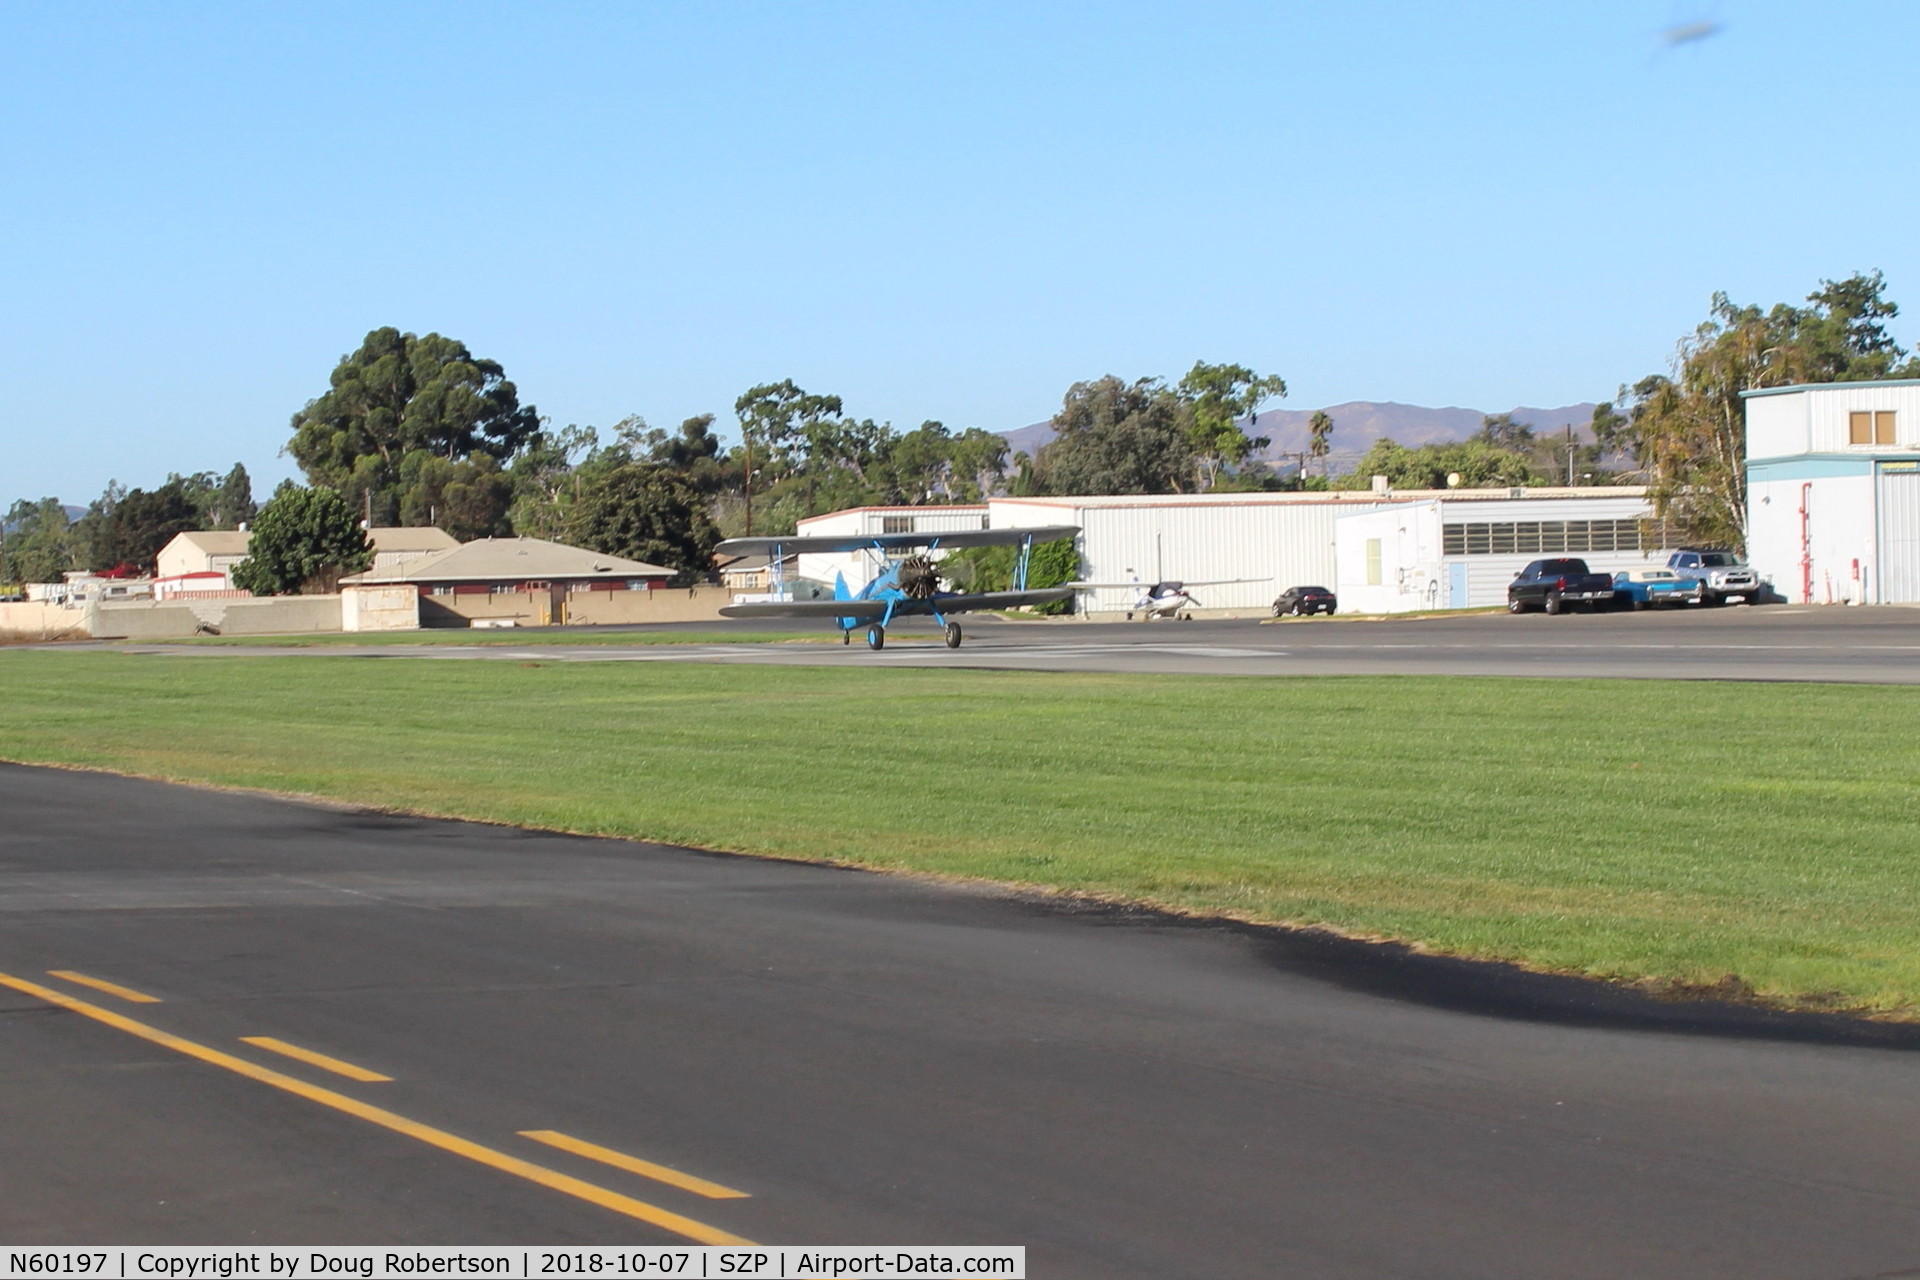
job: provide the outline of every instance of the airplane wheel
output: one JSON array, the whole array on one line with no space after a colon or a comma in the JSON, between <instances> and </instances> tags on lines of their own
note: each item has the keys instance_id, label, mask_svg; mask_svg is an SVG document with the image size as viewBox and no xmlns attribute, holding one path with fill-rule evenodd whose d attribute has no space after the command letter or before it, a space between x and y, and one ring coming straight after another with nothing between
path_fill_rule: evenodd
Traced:
<instances>
[{"instance_id":1,"label":"airplane wheel","mask_svg":"<svg viewBox=\"0 0 1920 1280\"><path fill-rule=\"evenodd\" d=\"M879 625L872 625L867 632L867 641L871 650L880 650L884 647L885 639L885 632L883 627Z\"/></svg>"},{"instance_id":2,"label":"airplane wheel","mask_svg":"<svg viewBox=\"0 0 1920 1280\"><path fill-rule=\"evenodd\" d=\"M843 630L843 645L850 645L851 631L849 630Z\"/></svg>"},{"instance_id":3,"label":"airplane wheel","mask_svg":"<svg viewBox=\"0 0 1920 1280\"><path fill-rule=\"evenodd\" d=\"M957 649L962 644L962 631L960 625L956 623L948 623L945 628L945 642L948 648Z\"/></svg>"}]
</instances>

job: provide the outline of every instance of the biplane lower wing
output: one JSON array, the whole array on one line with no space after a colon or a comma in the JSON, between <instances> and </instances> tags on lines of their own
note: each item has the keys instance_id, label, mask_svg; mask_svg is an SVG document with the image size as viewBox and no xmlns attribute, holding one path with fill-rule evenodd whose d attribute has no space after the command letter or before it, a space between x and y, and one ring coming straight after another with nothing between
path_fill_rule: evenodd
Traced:
<instances>
[{"instance_id":1,"label":"biplane lower wing","mask_svg":"<svg viewBox=\"0 0 1920 1280\"><path fill-rule=\"evenodd\" d=\"M719 611L722 616L732 618L776 617L853 619L857 621L879 620L888 613L888 602L884 600L822 600L786 602L759 602L725 605Z\"/></svg>"},{"instance_id":2,"label":"biplane lower wing","mask_svg":"<svg viewBox=\"0 0 1920 1280\"><path fill-rule=\"evenodd\" d=\"M1070 588L1060 587L1033 590L941 595L923 599L850 599L747 603L723 606L719 613L730 618L779 617L851 619L859 623L904 616L958 613L1012 608L1057 602L1071 598L1074 593Z\"/></svg>"}]
</instances>

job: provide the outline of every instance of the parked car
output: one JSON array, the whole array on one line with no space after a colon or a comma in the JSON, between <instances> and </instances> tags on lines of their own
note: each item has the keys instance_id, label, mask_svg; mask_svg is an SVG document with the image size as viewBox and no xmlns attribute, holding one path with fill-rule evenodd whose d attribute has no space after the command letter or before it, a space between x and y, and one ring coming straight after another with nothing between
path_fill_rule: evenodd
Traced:
<instances>
[{"instance_id":1,"label":"parked car","mask_svg":"<svg viewBox=\"0 0 1920 1280\"><path fill-rule=\"evenodd\" d=\"M1717 604L1730 600L1743 600L1749 604L1757 603L1761 587L1757 574L1734 553L1708 549L1683 549L1670 554L1667 568L1702 579L1704 603Z\"/></svg>"},{"instance_id":2,"label":"parked car","mask_svg":"<svg viewBox=\"0 0 1920 1280\"><path fill-rule=\"evenodd\" d=\"M1337 612L1337 597L1332 591L1320 586L1294 586L1286 589L1273 602L1273 616L1291 615L1296 616L1324 613L1330 616Z\"/></svg>"},{"instance_id":3,"label":"parked car","mask_svg":"<svg viewBox=\"0 0 1920 1280\"><path fill-rule=\"evenodd\" d=\"M1570 558L1541 559L1529 563L1510 584L1508 590L1508 612L1517 613L1536 606L1551 615L1560 614L1570 603L1592 608L1611 600L1614 594L1613 581L1608 575L1592 573L1584 560Z\"/></svg>"},{"instance_id":4,"label":"parked car","mask_svg":"<svg viewBox=\"0 0 1920 1280\"><path fill-rule=\"evenodd\" d=\"M1703 598L1703 584L1700 579L1686 576L1671 568L1647 568L1618 572L1614 576L1615 605L1628 605L1637 610L1645 610L1657 605L1676 605L1699 604Z\"/></svg>"}]
</instances>

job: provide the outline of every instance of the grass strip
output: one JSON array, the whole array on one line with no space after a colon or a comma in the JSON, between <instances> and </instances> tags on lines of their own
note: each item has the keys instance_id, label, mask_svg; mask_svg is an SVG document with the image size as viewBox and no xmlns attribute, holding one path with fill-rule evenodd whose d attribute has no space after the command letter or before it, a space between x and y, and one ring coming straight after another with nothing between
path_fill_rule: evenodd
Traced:
<instances>
[{"instance_id":1,"label":"grass strip","mask_svg":"<svg viewBox=\"0 0 1920 1280\"><path fill-rule=\"evenodd\" d=\"M841 642L838 631L759 632L741 629L640 631L636 630L586 630L574 628L453 628L436 630L235 636L207 636L127 641L123 643L226 647L303 648L441 646L513 647L542 645L611 647L690 644L772 644Z\"/></svg>"},{"instance_id":2,"label":"grass strip","mask_svg":"<svg viewBox=\"0 0 1920 1280\"><path fill-rule=\"evenodd\" d=\"M0 757L321 796L395 809L774 855L979 877L1259 921L1326 926L1443 951L1684 991L1746 992L1782 1005L1920 1015L1920 753L1913 734L1920 689L1826 685L1361 677L1306 680L676 664L397 663L290 658L264 664L89 652L0 652Z\"/></svg>"}]
</instances>

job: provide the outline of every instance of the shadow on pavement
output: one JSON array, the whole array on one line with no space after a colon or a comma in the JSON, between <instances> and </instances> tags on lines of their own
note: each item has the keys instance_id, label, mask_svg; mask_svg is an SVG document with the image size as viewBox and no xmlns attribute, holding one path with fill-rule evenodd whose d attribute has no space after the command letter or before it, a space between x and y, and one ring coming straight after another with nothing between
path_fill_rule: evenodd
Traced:
<instances>
[{"instance_id":1,"label":"shadow on pavement","mask_svg":"<svg viewBox=\"0 0 1920 1280\"><path fill-rule=\"evenodd\" d=\"M1350 939L1326 932L1197 919L1136 907L1069 899L1022 898L1026 904L1045 913L1122 926L1223 930L1251 939L1273 968L1361 993L1459 1013L1583 1027L1920 1051L1920 1025L1876 1020L1839 1013L1773 1009L1744 999L1682 994L1666 996L1593 979L1532 972L1511 964L1423 954L1403 944Z\"/></svg>"}]
</instances>

